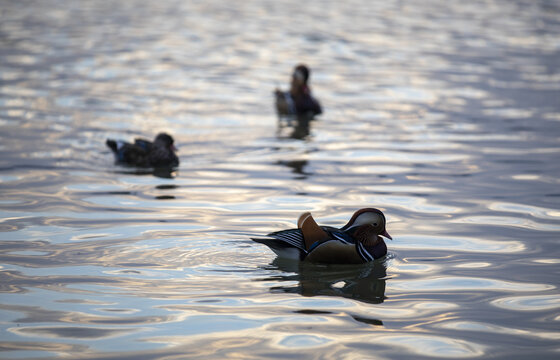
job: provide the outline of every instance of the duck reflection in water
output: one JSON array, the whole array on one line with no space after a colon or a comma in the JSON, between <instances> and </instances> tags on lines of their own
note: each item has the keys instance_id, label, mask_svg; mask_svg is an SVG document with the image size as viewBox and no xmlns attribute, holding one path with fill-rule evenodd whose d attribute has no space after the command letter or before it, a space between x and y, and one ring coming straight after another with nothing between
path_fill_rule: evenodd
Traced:
<instances>
[{"instance_id":1,"label":"duck reflection in water","mask_svg":"<svg viewBox=\"0 0 560 360\"><path fill-rule=\"evenodd\" d=\"M301 114L288 116L279 115L278 120L277 133L277 137L282 138L286 137L298 140L305 140L309 138L310 132L310 126L311 122L314 118L313 115L307 114Z\"/></svg>"},{"instance_id":2,"label":"duck reflection in water","mask_svg":"<svg viewBox=\"0 0 560 360\"><path fill-rule=\"evenodd\" d=\"M305 168L308 164L308 160L293 160L285 161L281 160L276 163L288 167L292 170L292 173L296 174L295 179L302 180L306 179L308 176L312 175L312 173L305 170Z\"/></svg>"},{"instance_id":3,"label":"duck reflection in water","mask_svg":"<svg viewBox=\"0 0 560 360\"><path fill-rule=\"evenodd\" d=\"M278 119L277 138L286 138L286 137L298 140L307 140L310 133L310 123L314 118L306 113L301 115L293 116L279 116ZM307 160L281 160L276 163L292 168L292 172L298 175L297 179L306 179L311 173L305 171L305 167L309 164ZM286 135L286 129L288 132Z\"/></svg>"},{"instance_id":4,"label":"duck reflection in water","mask_svg":"<svg viewBox=\"0 0 560 360\"><path fill-rule=\"evenodd\" d=\"M165 179L174 179L177 175L177 170L173 168L164 167L156 168L139 168L131 167L126 170L119 171L115 171L115 173L119 174L132 175L136 175L140 176L149 175Z\"/></svg>"},{"instance_id":5,"label":"duck reflection in water","mask_svg":"<svg viewBox=\"0 0 560 360\"><path fill-rule=\"evenodd\" d=\"M307 262L300 262L288 259L276 258L267 269L272 270L281 270L284 274L262 280L269 281L285 282L289 284L271 287L270 292L296 293L306 297L319 296L333 296L347 298L367 303L375 304L382 303L385 299L386 275L386 258L360 265L332 264L327 265ZM297 284L293 285L294 280Z\"/></svg>"},{"instance_id":6,"label":"duck reflection in water","mask_svg":"<svg viewBox=\"0 0 560 360\"><path fill-rule=\"evenodd\" d=\"M385 290L387 247L383 238L393 239L386 230L386 218L381 210L374 208L364 208L355 212L346 225L340 228L318 225L308 211L299 217L297 224L299 228L277 231L260 238L252 238L253 241L266 245L279 256L273 263L273 267L286 273L291 272L297 275L278 276L275 280L298 281L298 286L281 286L272 288L273 291L295 292L307 296L324 295L345 297L371 303L383 303Z\"/></svg>"}]
</instances>

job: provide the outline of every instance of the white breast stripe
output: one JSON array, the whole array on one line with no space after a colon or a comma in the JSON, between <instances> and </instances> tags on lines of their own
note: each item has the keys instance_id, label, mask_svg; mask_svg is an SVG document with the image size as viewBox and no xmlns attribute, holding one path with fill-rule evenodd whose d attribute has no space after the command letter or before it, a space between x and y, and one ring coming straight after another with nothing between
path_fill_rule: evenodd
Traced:
<instances>
[{"instance_id":1,"label":"white breast stripe","mask_svg":"<svg viewBox=\"0 0 560 360\"><path fill-rule=\"evenodd\" d=\"M362 243L358 241L357 243L356 241L356 248L358 253L362 258L365 262L373 261L373 256L363 247Z\"/></svg>"},{"instance_id":2,"label":"white breast stripe","mask_svg":"<svg viewBox=\"0 0 560 360\"><path fill-rule=\"evenodd\" d=\"M335 233L332 233L332 234L336 239L341 241L342 242L346 244L350 244L350 242L349 242L345 239L339 235Z\"/></svg>"}]
</instances>

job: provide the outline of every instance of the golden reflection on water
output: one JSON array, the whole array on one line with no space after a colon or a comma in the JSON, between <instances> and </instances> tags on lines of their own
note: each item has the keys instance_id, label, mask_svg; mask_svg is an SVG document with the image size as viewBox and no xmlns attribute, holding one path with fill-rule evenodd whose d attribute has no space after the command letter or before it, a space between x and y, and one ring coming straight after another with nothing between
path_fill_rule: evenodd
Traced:
<instances>
[{"instance_id":1,"label":"golden reflection on water","mask_svg":"<svg viewBox=\"0 0 560 360\"><path fill-rule=\"evenodd\" d=\"M525 219L521 217L493 216L470 216L455 220L456 222L460 222L483 225L487 225L516 227L529 229L541 231L556 231L560 230L560 225L555 223L551 224L538 222Z\"/></svg>"},{"instance_id":2,"label":"golden reflection on water","mask_svg":"<svg viewBox=\"0 0 560 360\"><path fill-rule=\"evenodd\" d=\"M434 249L442 251L474 252L489 253L487 252L498 253L517 253L526 250L526 245L519 241L495 241L477 238L449 236L445 237L429 235L405 235L399 237L399 242L392 245L397 249L401 247L420 249Z\"/></svg>"},{"instance_id":3,"label":"golden reflection on water","mask_svg":"<svg viewBox=\"0 0 560 360\"><path fill-rule=\"evenodd\" d=\"M501 308L512 309L519 311L540 311L560 308L560 295L536 295L532 296L520 296L503 298L495 300L491 303L494 305Z\"/></svg>"},{"instance_id":4,"label":"golden reflection on water","mask_svg":"<svg viewBox=\"0 0 560 360\"><path fill-rule=\"evenodd\" d=\"M438 292L445 291L454 292L461 291L484 290L522 292L531 292L551 290L556 289L553 285L533 283L524 283L496 280L498 279L492 279L469 277L452 277L440 276L438 277L418 279L412 281L396 280L392 281L392 287L396 289L421 292L424 291L428 292L433 291Z\"/></svg>"},{"instance_id":5,"label":"golden reflection on water","mask_svg":"<svg viewBox=\"0 0 560 360\"><path fill-rule=\"evenodd\" d=\"M560 340L560 332L551 332L541 331L533 332L525 330L508 327L494 326L496 325L473 322L460 322L462 321L455 322L451 321L446 323L441 324L441 328L448 329L466 331L472 331L507 335L508 336L533 337L538 339L549 340Z\"/></svg>"},{"instance_id":6,"label":"golden reflection on water","mask_svg":"<svg viewBox=\"0 0 560 360\"><path fill-rule=\"evenodd\" d=\"M557 355L558 291L557 273L558 167L558 5L545 1L448 2L433 0L417 3L355 1L306 3L300 1L188 2L90 2L56 7L50 0L3 3L0 109L0 269L1 357L164 358L382 358L470 358ZM269 250L250 241L249 237L293 227L299 214L309 210L326 225L342 226L359 207L382 207L393 238L386 261L357 267L330 267L279 262ZM107 137L128 140L162 131L175 135L182 166L170 172L117 166L103 143ZM325 106L325 114L312 121L277 119L272 108L272 89L286 86L292 67L302 61L312 67L312 90Z\"/></svg>"}]
</instances>

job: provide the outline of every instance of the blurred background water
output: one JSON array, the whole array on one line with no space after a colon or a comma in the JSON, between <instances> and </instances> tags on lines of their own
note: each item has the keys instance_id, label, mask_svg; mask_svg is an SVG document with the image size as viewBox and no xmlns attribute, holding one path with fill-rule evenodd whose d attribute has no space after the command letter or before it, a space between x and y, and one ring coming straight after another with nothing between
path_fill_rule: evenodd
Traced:
<instances>
[{"instance_id":1,"label":"blurred background water","mask_svg":"<svg viewBox=\"0 0 560 360\"><path fill-rule=\"evenodd\" d=\"M560 350L559 236L560 232L560 3L550 0L443 1L214 1L22 1L0 1L0 356L4 358L162 359L287 358L339 359L500 358L557 358ZM321 224L340 226L361 206L384 209L393 241L386 261L362 266L306 266L278 261L270 250L248 238L295 226L298 214L310 210ZM108 137L130 140L137 136L152 137L161 130L174 135L182 165L168 175L116 165L104 142ZM278 86L286 88L293 65L302 62L312 67L311 84L325 113L306 127L278 121L273 109L272 91Z\"/></svg>"}]
</instances>

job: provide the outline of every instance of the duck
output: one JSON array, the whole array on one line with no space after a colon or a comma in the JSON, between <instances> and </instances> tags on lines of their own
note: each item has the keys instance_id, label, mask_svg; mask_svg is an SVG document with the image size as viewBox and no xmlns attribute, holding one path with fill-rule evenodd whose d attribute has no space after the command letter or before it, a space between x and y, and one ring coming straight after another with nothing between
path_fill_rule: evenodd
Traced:
<instances>
[{"instance_id":1,"label":"duck","mask_svg":"<svg viewBox=\"0 0 560 360\"><path fill-rule=\"evenodd\" d=\"M174 140L172 136L166 133L159 133L155 138L153 142L145 139L139 138L135 139L133 144L119 140L106 139L106 144L114 153L117 162L139 167L152 167L156 168L171 167L177 167L179 164L179 160L175 152L177 149L174 145Z\"/></svg>"},{"instance_id":2,"label":"duck","mask_svg":"<svg viewBox=\"0 0 560 360\"><path fill-rule=\"evenodd\" d=\"M311 71L307 65L303 64L299 64L294 69L291 77L290 88L288 91L283 91L279 89L275 89L275 104L278 115L298 115L307 114L311 116L319 115L323 112L320 103L312 94L309 82Z\"/></svg>"},{"instance_id":3,"label":"duck","mask_svg":"<svg viewBox=\"0 0 560 360\"><path fill-rule=\"evenodd\" d=\"M384 238L393 239L386 229L386 218L381 210L374 208L364 208L355 212L346 225L340 228L318 225L310 213L305 211L298 219L297 228L273 232L262 238L252 238L253 241L266 245L281 258L285 258L316 263L337 264L356 264L370 262L384 257L387 253L387 248Z\"/></svg>"}]
</instances>

